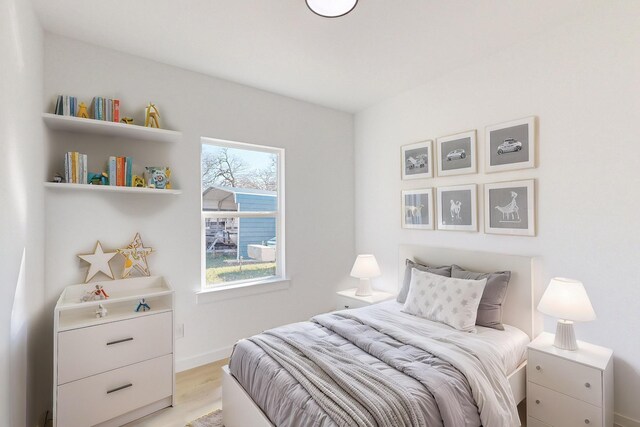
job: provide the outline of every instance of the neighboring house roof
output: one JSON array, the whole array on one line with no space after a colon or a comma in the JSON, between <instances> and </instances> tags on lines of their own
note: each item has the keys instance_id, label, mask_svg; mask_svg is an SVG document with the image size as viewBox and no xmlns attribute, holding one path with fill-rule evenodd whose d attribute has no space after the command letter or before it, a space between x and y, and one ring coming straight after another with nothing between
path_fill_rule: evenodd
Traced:
<instances>
[{"instance_id":1,"label":"neighboring house roof","mask_svg":"<svg viewBox=\"0 0 640 427\"><path fill-rule=\"evenodd\" d=\"M269 200L269 206L273 203L274 198L277 197L277 193L273 191L219 186L212 186L203 191L203 210L208 211L238 211L238 204L241 198L245 210L265 210L260 205ZM246 204L248 200L253 200L255 203L250 202ZM254 206L257 202L259 206ZM263 200L262 203L257 200Z\"/></svg>"},{"instance_id":2,"label":"neighboring house roof","mask_svg":"<svg viewBox=\"0 0 640 427\"><path fill-rule=\"evenodd\" d=\"M217 190L226 191L230 193L237 194L248 194L261 195L275 197L277 196L277 192L273 191L256 189L246 188L240 188L221 186L212 186L203 191L203 196L210 192L212 190Z\"/></svg>"}]
</instances>

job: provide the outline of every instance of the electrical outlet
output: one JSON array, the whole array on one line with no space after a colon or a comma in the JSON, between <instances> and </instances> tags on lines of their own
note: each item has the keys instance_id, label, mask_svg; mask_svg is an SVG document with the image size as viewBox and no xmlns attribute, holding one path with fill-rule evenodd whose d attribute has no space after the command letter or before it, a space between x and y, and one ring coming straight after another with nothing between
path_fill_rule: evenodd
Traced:
<instances>
[{"instance_id":1,"label":"electrical outlet","mask_svg":"<svg viewBox=\"0 0 640 427\"><path fill-rule=\"evenodd\" d=\"M180 324L178 325L177 325L175 333L176 339L184 338L184 333L185 327L184 329L184 324Z\"/></svg>"}]
</instances>

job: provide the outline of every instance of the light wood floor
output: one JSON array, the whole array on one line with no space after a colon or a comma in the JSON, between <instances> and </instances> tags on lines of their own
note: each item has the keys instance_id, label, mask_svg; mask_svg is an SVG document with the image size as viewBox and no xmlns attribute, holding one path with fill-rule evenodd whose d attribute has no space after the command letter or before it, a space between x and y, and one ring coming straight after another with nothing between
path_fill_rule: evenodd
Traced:
<instances>
[{"instance_id":1,"label":"light wood floor","mask_svg":"<svg viewBox=\"0 0 640 427\"><path fill-rule=\"evenodd\" d=\"M176 406L168 408L128 424L124 427L184 427L187 423L222 407L221 392L222 367L228 363L228 358L209 364L176 374Z\"/></svg>"},{"instance_id":2,"label":"light wood floor","mask_svg":"<svg viewBox=\"0 0 640 427\"><path fill-rule=\"evenodd\" d=\"M221 388L222 366L228 364L228 359L219 361L190 370L176 374L176 406L160 411L141 419L125 425L124 427L184 427L187 423L222 407L221 396ZM522 427L526 427L526 400L518 406Z\"/></svg>"}]
</instances>

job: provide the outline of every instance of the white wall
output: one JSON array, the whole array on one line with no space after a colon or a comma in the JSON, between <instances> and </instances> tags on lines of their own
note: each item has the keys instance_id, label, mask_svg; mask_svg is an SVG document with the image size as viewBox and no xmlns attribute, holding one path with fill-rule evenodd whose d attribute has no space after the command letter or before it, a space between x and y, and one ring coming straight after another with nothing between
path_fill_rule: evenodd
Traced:
<instances>
[{"instance_id":1,"label":"white wall","mask_svg":"<svg viewBox=\"0 0 640 427\"><path fill-rule=\"evenodd\" d=\"M353 116L284 97L53 35L45 35L44 97L48 109L58 93L74 95L88 102L95 95L120 97L123 115L132 115L141 124L145 104L152 100L159 108L162 127L183 131L183 141L177 144L156 144L143 142L119 143L106 139L49 132L52 142L51 171L62 170L63 152L74 149L93 154L88 161L92 170L102 168L108 155L131 155L137 165L168 164L173 168L174 183L184 191L177 197L137 197L132 195L50 192L46 193L46 301L49 314L63 287L83 281L86 269L77 261L76 254L92 250L98 238L106 249L118 248L128 243L138 231L144 242L156 251L148 258L152 274L164 275L177 291L177 323L185 323L185 338L177 341L178 366L185 366L227 353L236 340L276 325L306 319L316 313L333 308L333 292L351 282L348 276L354 255L353 208ZM201 136L280 147L286 149L286 242L288 275L293 280L288 290L205 304L197 304L195 292L200 286L200 194L199 157ZM50 350L42 359L49 361Z\"/></svg>"},{"instance_id":2,"label":"white wall","mask_svg":"<svg viewBox=\"0 0 640 427\"><path fill-rule=\"evenodd\" d=\"M35 366L31 357L38 345L32 338L38 336L32 332L37 329L43 292L43 250L44 234L42 182L44 178L42 143L42 126L37 114L42 108L42 32L29 2L17 0L0 0L0 93L2 97L0 104L0 146L2 154L2 183L0 187L0 313L0 425L18 427L33 425L33 412L27 410L35 398Z\"/></svg>"},{"instance_id":3,"label":"white wall","mask_svg":"<svg viewBox=\"0 0 640 427\"><path fill-rule=\"evenodd\" d=\"M586 8L582 16L523 45L515 46L373 107L356 115L356 250L376 254L385 276L376 282L378 287L395 290L397 282L397 249L400 242L542 256L545 282L557 275L578 278L584 282L598 316L597 321L576 326L579 338L613 348L615 353L615 411L640 421L640 342L637 338L640 322L637 303L640 299L640 278L637 267L640 242L637 220L640 204L638 195L640 146L638 127L640 119L640 1L599 2L603 7ZM489 235L482 233L404 230L400 228L400 190L405 189L456 184L493 182L536 177L538 188L538 236L534 238ZM400 177L400 145L478 128L480 175L401 182ZM539 167L535 169L495 174L484 174L484 126L532 115L539 117ZM484 225L482 187L479 198L481 230ZM545 330L554 331L554 320L546 319Z\"/></svg>"}]
</instances>

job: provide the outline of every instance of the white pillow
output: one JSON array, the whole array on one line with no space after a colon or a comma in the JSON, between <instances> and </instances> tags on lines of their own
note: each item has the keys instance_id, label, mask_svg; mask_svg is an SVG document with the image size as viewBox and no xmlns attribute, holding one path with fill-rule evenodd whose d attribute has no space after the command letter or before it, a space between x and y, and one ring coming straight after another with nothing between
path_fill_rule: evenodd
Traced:
<instances>
[{"instance_id":1,"label":"white pillow","mask_svg":"<svg viewBox=\"0 0 640 427\"><path fill-rule=\"evenodd\" d=\"M404 312L430 320L440 322L462 331L474 331L478 308L487 279L473 280L446 277L413 268L408 296L403 308Z\"/></svg>"}]
</instances>

